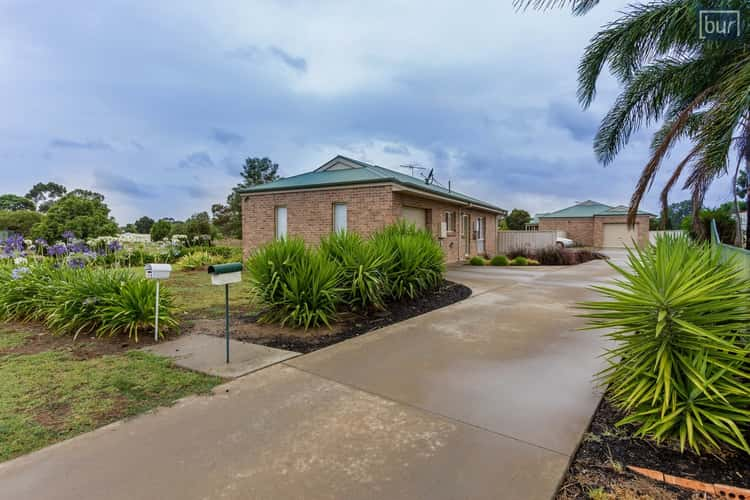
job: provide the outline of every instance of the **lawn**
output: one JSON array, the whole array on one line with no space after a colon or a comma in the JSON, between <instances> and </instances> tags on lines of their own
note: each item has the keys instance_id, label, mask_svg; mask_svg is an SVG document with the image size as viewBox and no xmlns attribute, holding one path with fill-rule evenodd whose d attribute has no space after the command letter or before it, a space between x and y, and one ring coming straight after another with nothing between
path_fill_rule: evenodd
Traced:
<instances>
[{"instance_id":1,"label":"lawn","mask_svg":"<svg viewBox=\"0 0 750 500\"><path fill-rule=\"evenodd\" d=\"M170 360L135 350L127 350L134 346L119 339L80 339L75 344L67 337L53 337L40 326L0 324L0 461L7 460L112 422L160 406L171 404L178 399L191 394L207 392L221 382L220 378L191 372L175 367Z\"/></svg>"}]
</instances>

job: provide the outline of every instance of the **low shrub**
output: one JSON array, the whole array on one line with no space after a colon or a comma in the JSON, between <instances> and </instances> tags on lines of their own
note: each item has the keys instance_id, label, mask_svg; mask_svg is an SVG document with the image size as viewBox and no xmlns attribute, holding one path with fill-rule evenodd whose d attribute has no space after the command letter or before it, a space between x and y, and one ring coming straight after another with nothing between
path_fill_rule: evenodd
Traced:
<instances>
[{"instance_id":1,"label":"low shrub","mask_svg":"<svg viewBox=\"0 0 750 500\"><path fill-rule=\"evenodd\" d=\"M533 256L540 264L547 265L566 265L568 262L566 255L570 253L556 246L550 246L535 251Z\"/></svg>"},{"instance_id":2,"label":"low shrub","mask_svg":"<svg viewBox=\"0 0 750 500\"><path fill-rule=\"evenodd\" d=\"M528 259L527 262L529 266L535 266L540 265L540 262L534 259Z\"/></svg>"},{"instance_id":3,"label":"low shrub","mask_svg":"<svg viewBox=\"0 0 750 500\"><path fill-rule=\"evenodd\" d=\"M479 256L474 256L469 260L469 264L473 266L484 266L485 264L485 259Z\"/></svg>"},{"instance_id":4,"label":"low shrub","mask_svg":"<svg viewBox=\"0 0 750 500\"><path fill-rule=\"evenodd\" d=\"M493 266L505 266L509 265L509 260L506 256L502 255L496 255L491 259L490 264Z\"/></svg>"},{"instance_id":5,"label":"low shrub","mask_svg":"<svg viewBox=\"0 0 750 500\"><path fill-rule=\"evenodd\" d=\"M747 364L750 317L750 284L734 261L723 262L719 254L706 245L693 243L685 237L674 238L664 237L654 246L641 249L629 250L629 269L610 264L621 276L613 285L593 287L604 297L603 301L583 303L590 329L605 329L615 346L606 352L608 367L599 374L602 385L608 386L613 404L628 413L617 425L632 424L637 427L635 435L660 441L668 439L678 440L682 451L688 446L698 453L728 444L750 453L743 431L750 422L750 390Z\"/></svg>"},{"instance_id":6,"label":"low shrub","mask_svg":"<svg viewBox=\"0 0 750 500\"><path fill-rule=\"evenodd\" d=\"M82 333L100 336L126 333L137 341L139 332L153 327L155 312L155 282L135 275L130 270L89 267L80 269L64 266L48 261L30 262L26 267L10 269L6 266L0 266L0 319L24 321L33 320L41 321L56 334L71 334L75 337ZM162 290L160 302L160 324L167 328L177 327L177 322L174 318L172 301L167 289Z\"/></svg>"},{"instance_id":7,"label":"low shrub","mask_svg":"<svg viewBox=\"0 0 750 500\"><path fill-rule=\"evenodd\" d=\"M393 256L381 254L371 242L363 240L358 234L344 231L332 234L320 241L320 251L329 259L339 264L342 270L342 277L343 301L355 309L365 310L371 307L378 309L384 309L384 299L387 284L384 269L390 262Z\"/></svg>"},{"instance_id":8,"label":"low shrub","mask_svg":"<svg viewBox=\"0 0 750 500\"><path fill-rule=\"evenodd\" d=\"M393 258L383 265L383 272L386 279L387 294L391 299L399 300L405 297L414 298L428 291L436 288L442 283L445 270L443 252L439 245L428 232L416 229L411 225L402 222L387 227L374 235L372 241L378 255L389 255Z\"/></svg>"},{"instance_id":9,"label":"low shrub","mask_svg":"<svg viewBox=\"0 0 750 500\"><path fill-rule=\"evenodd\" d=\"M306 256L307 250L303 240L296 238L288 238L274 241L260 248L248 258L246 268L250 278L251 289L260 302L269 305L278 302L283 296L283 285L294 264Z\"/></svg>"},{"instance_id":10,"label":"low shrub","mask_svg":"<svg viewBox=\"0 0 750 500\"><path fill-rule=\"evenodd\" d=\"M527 258L519 255L514 258L510 261L510 265L513 266L527 266L529 262Z\"/></svg>"},{"instance_id":11,"label":"low shrub","mask_svg":"<svg viewBox=\"0 0 750 500\"><path fill-rule=\"evenodd\" d=\"M241 249L225 247L189 247L185 254L176 261L176 266L180 269L191 271L205 269L210 265L241 261L242 260ZM209 250L217 248L221 250Z\"/></svg>"}]
</instances>

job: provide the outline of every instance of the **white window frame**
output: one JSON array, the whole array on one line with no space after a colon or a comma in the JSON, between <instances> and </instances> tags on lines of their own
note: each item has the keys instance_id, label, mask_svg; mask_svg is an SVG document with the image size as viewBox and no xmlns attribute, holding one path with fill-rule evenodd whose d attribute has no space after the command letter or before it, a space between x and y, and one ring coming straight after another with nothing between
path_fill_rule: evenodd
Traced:
<instances>
[{"instance_id":1,"label":"white window frame","mask_svg":"<svg viewBox=\"0 0 750 500\"><path fill-rule=\"evenodd\" d=\"M444 211L444 222L446 222L446 229L448 232L455 233L456 231L456 211Z\"/></svg>"},{"instance_id":2,"label":"white window frame","mask_svg":"<svg viewBox=\"0 0 750 500\"><path fill-rule=\"evenodd\" d=\"M348 208L347 203L343 202L335 202L333 205L333 232L348 231ZM338 210L343 207L343 214ZM338 218L343 215L343 221Z\"/></svg>"},{"instance_id":3,"label":"white window frame","mask_svg":"<svg viewBox=\"0 0 750 500\"><path fill-rule=\"evenodd\" d=\"M278 240L287 238L288 234L288 210L286 206L276 206L274 211L275 229L275 238Z\"/></svg>"}]
</instances>

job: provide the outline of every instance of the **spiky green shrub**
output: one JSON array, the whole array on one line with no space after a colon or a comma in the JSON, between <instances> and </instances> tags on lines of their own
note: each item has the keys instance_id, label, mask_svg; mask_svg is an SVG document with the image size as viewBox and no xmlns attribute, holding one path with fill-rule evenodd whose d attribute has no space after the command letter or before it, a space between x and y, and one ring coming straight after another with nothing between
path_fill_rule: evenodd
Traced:
<instances>
[{"instance_id":1,"label":"spiky green shrub","mask_svg":"<svg viewBox=\"0 0 750 500\"><path fill-rule=\"evenodd\" d=\"M505 266L509 265L509 261L507 257L503 255L496 255L491 259L490 264L493 266Z\"/></svg>"},{"instance_id":2,"label":"spiky green shrub","mask_svg":"<svg viewBox=\"0 0 750 500\"><path fill-rule=\"evenodd\" d=\"M469 260L469 264L473 266L484 266L486 262L483 258L478 256L474 256Z\"/></svg>"},{"instance_id":3,"label":"spiky green shrub","mask_svg":"<svg viewBox=\"0 0 750 500\"><path fill-rule=\"evenodd\" d=\"M527 266L528 264L528 259L525 257L521 256L517 256L511 260L510 263L511 266Z\"/></svg>"},{"instance_id":4,"label":"spiky green shrub","mask_svg":"<svg viewBox=\"0 0 750 500\"><path fill-rule=\"evenodd\" d=\"M321 252L307 249L302 240L292 238L275 241L259 249L248 259L247 268L250 278L251 289L254 295L265 308L259 319L264 322L279 322L283 325L308 328L323 325L329 326L336 315L336 308L342 300L342 290L340 286L342 271L337 262L330 260Z\"/></svg>"},{"instance_id":5,"label":"spiky green shrub","mask_svg":"<svg viewBox=\"0 0 750 500\"><path fill-rule=\"evenodd\" d=\"M102 298L101 303L96 306L96 316L100 323L96 331L96 336L126 334L137 342L139 334L145 331L152 331L154 327L156 307L156 281L140 278L135 278L121 281L118 288ZM178 321L173 313L174 309L172 297L167 287L161 287L159 305L159 334L163 334L164 330L178 327Z\"/></svg>"},{"instance_id":6,"label":"spiky green shrub","mask_svg":"<svg viewBox=\"0 0 750 500\"><path fill-rule=\"evenodd\" d=\"M718 254L707 246L693 243L686 238L660 238L655 247L629 250L629 269L610 264L620 275L615 285L594 287L606 300L584 303L591 329L604 328L615 346L606 352L608 367L600 373L602 383L609 386L609 394L614 404L629 413L619 424L637 425L636 435L650 437L656 440L677 439L683 451L687 445L697 452L718 448L722 442L750 452L742 431L750 420L750 374L747 370L750 285L734 262L723 262Z\"/></svg>"},{"instance_id":7,"label":"spiky green shrub","mask_svg":"<svg viewBox=\"0 0 750 500\"><path fill-rule=\"evenodd\" d=\"M214 255L204 250L199 250L188 253L177 260L175 266L179 269L191 271L205 269L210 265L228 262L227 259L218 255Z\"/></svg>"},{"instance_id":8,"label":"spiky green shrub","mask_svg":"<svg viewBox=\"0 0 750 500\"><path fill-rule=\"evenodd\" d=\"M306 255L307 251L303 240L296 238L288 238L274 241L256 250L247 260L246 269L250 278L251 291L261 303L273 304L280 300L283 294L282 285L285 281L285 278L295 264Z\"/></svg>"},{"instance_id":9,"label":"spiky green shrub","mask_svg":"<svg viewBox=\"0 0 750 500\"><path fill-rule=\"evenodd\" d=\"M341 286L343 295L342 300L347 304L356 309L365 310L371 307L378 309L383 309L386 289L386 280L383 270L390 262L393 256L381 254L371 242L363 240L358 234L345 231L332 233L329 237L321 239L320 250L328 259L337 263L342 271L342 277Z\"/></svg>"},{"instance_id":10,"label":"spiky green shrub","mask_svg":"<svg viewBox=\"0 0 750 500\"><path fill-rule=\"evenodd\" d=\"M445 270L443 253L441 248L428 232L416 229L404 222L387 227L374 235L372 241L379 254L392 256L391 260L383 266L383 271L387 281L388 296L393 299L399 300L405 297L413 298L438 287L442 283Z\"/></svg>"}]
</instances>

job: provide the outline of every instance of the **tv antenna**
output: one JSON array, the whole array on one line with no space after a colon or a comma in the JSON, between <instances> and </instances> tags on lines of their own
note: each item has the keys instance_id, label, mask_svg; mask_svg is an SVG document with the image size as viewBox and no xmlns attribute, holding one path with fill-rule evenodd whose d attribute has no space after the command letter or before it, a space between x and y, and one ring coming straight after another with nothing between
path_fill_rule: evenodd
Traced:
<instances>
[{"instance_id":1,"label":"tv antenna","mask_svg":"<svg viewBox=\"0 0 750 500\"><path fill-rule=\"evenodd\" d=\"M427 167L423 167L418 163L409 163L411 164L407 164L399 165L400 168L406 168L410 169L410 174L413 178L415 170L420 171L428 170L425 168Z\"/></svg>"}]
</instances>

